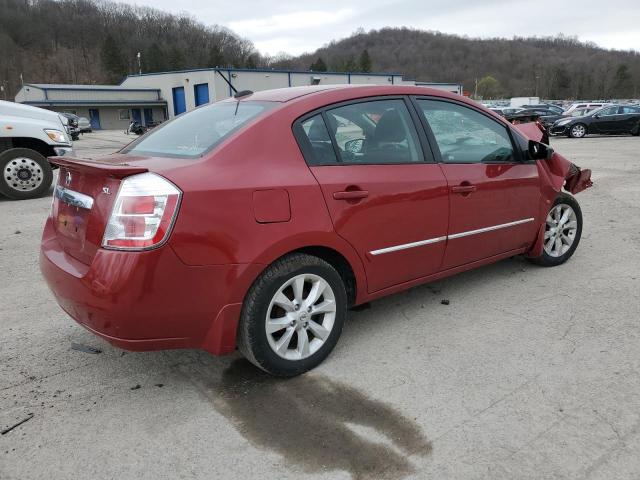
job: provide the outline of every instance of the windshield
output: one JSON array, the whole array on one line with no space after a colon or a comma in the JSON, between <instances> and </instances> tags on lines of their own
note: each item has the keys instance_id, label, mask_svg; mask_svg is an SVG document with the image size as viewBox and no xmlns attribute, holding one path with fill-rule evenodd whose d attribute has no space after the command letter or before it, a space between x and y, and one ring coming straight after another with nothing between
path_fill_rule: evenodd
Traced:
<instances>
[{"instance_id":1,"label":"windshield","mask_svg":"<svg viewBox=\"0 0 640 480\"><path fill-rule=\"evenodd\" d=\"M122 153L183 158L196 158L200 157L212 149L225 138L259 115L276 106L277 102L225 101L198 108L190 112L183 114L155 129L123 149Z\"/></svg>"}]
</instances>

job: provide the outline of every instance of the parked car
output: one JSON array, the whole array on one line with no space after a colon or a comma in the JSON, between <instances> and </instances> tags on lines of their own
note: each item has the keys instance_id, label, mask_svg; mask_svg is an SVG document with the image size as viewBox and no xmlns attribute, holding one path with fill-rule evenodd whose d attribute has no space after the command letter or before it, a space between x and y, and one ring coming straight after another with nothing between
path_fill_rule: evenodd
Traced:
<instances>
[{"instance_id":1,"label":"parked car","mask_svg":"<svg viewBox=\"0 0 640 480\"><path fill-rule=\"evenodd\" d=\"M555 121L565 116L561 113L559 114L556 109L551 109L544 107L536 107L534 108L526 108L517 113L520 115L536 115L539 120L544 127L548 129L553 125Z\"/></svg>"},{"instance_id":2,"label":"parked car","mask_svg":"<svg viewBox=\"0 0 640 480\"><path fill-rule=\"evenodd\" d=\"M489 107L490 110L493 111L499 115L503 116L515 114L523 109L519 107Z\"/></svg>"},{"instance_id":3,"label":"parked car","mask_svg":"<svg viewBox=\"0 0 640 480\"><path fill-rule=\"evenodd\" d=\"M286 376L299 374L321 363L336 345L349 307L443 277L520 254L543 266L561 265L571 257L580 241L583 214L572 195L590 186L590 171L579 169L540 141L543 132L533 123L514 126L474 102L440 90L408 86L331 86L259 91L205 106L174 118L132 142L118 154L95 160L54 158L61 169L52 208L43 233L40 262L42 272L61 307L86 328L115 345L132 351L197 347L219 355L239 349L254 364L272 374Z\"/></svg>"},{"instance_id":4,"label":"parked car","mask_svg":"<svg viewBox=\"0 0 640 480\"><path fill-rule=\"evenodd\" d=\"M90 121L85 117L78 117L78 126L80 130L81 134L82 133L92 132L92 127Z\"/></svg>"},{"instance_id":5,"label":"parked car","mask_svg":"<svg viewBox=\"0 0 640 480\"><path fill-rule=\"evenodd\" d=\"M53 169L46 157L57 155L73 155L72 145L60 115L45 109L0 100L0 169L3 173L0 183L0 194L12 199L27 199L39 196L48 190L52 183Z\"/></svg>"},{"instance_id":6,"label":"parked car","mask_svg":"<svg viewBox=\"0 0 640 480\"><path fill-rule=\"evenodd\" d=\"M575 109L571 112L567 114L566 112L563 116L563 118L572 117L580 117L585 115L592 111L603 107L585 107L583 108Z\"/></svg>"},{"instance_id":7,"label":"parked car","mask_svg":"<svg viewBox=\"0 0 640 480\"><path fill-rule=\"evenodd\" d=\"M68 132L73 140L78 140L80 135L81 131L79 127L79 117L74 114L66 112L61 112L61 115L65 117L67 121Z\"/></svg>"},{"instance_id":8,"label":"parked car","mask_svg":"<svg viewBox=\"0 0 640 480\"><path fill-rule=\"evenodd\" d=\"M564 113L568 115L575 111L573 110L586 108L591 109L597 109L611 104L604 102L579 102L571 105L566 109Z\"/></svg>"},{"instance_id":9,"label":"parked car","mask_svg":"<svg viewBox=\"0 0 640 480\"><path fill-rule=\"evenodd\" d=\"M527 109L537 109L541 110L550 111L557 115L561 115L564 113L564 109L561 107L553 104L545 103L540 103L542 104L537 104L523 105L522 108Z\"/></svg>"},{"instance_id":10,"label":"parked car","mask_svg":"<svg viewBox=\"0 0 640 480\"><path fill-rule=\"evenodd\" d=\"M580 117L570 117L561 119L555 122L549 132L554 135L566 135L573 138L581 138L589 134L625 134L640 135L640 107L636 107L631 105L613 105L594 110Z\"/></svg>"}]
</instances>

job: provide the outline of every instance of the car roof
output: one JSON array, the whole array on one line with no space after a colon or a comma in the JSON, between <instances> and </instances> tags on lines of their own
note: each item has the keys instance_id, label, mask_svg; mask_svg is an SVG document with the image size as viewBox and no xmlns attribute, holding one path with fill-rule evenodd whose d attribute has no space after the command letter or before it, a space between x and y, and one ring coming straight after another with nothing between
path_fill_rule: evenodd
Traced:
<instances>
[{"instance_id":1,"label":"car roof","mask_svg":"<svg viewBox=\"0 0 640 480\"><path fill-rule=\"evenodd\" d=\"M327 85L292 87L260 91L241 97L240 100L257 101L290 102L311 95L319 101L336 96L342 97L346 100L362 97L392 95L429 95L453 98L469 102L465 97L442 90L427 87L411 85L373 85L336 84Z\"/></svg>"}]
</instances>

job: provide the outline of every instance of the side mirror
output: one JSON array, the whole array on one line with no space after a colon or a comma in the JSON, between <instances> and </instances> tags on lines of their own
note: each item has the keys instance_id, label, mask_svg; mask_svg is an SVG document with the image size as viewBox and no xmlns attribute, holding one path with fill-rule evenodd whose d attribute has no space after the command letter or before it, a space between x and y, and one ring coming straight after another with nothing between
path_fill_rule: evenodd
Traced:
<instances>
[{"instance_id":1,"label":"side mirror","mask_svg":"<svg viewBox=\"0 0 640 480\"><path fill-rule=\"evenodd\" d=\"M528 144L528 151L530 159L539 160L549 160L553 156L554 150L549 146L543 143L530 140Z\"/></svg>"},{"instance_id":2,"label":"side mirror","mask_svg":"<svg viewBox=\"0 0 640 480\"><path fill-rule=\"evenodd\" d=\"M345 151L355 154L360 153L363 151L364 143L364 139L353 139L346 142L345 143Z\"/></svg>"},{"instance_id":3,"label":"side mirror","mask_svg":"<svg viewBox=\"0 0 640 480\"><path fill-rule=\"evenodd\" d=\"M599 114L595 114L594 117L595 118L597 119L600 118L601 115Z\"/></svg>"}]
</instances>

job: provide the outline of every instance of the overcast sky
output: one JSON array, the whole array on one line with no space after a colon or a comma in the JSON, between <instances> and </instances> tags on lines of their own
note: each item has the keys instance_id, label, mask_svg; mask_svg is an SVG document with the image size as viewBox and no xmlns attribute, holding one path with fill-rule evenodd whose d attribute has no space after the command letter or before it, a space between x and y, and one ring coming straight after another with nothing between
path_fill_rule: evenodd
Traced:
<instances>
[{"instance_id":1,"label":"overcast sky","mask_svg":"<svg viewBox=\"0 0 640 480\"><path fill-rule=\"evenodd\" d=\"M186 12L205 24L218 24L228 27L240 35L252 40L262 54L290 53L295 55L312 51L333 39L340 39L348 36L361 26L366 30L390 26L402 26L477 37L547 36L561 33L608 48L640 50L640 1L636 0L506 0L407 0L401 1L367 0L346 1L332 0L311 1L293 0L251 0L247 1L213 0L132 0L137 4L150 6L175 13Z\"/></svg>"}]
</instances>

